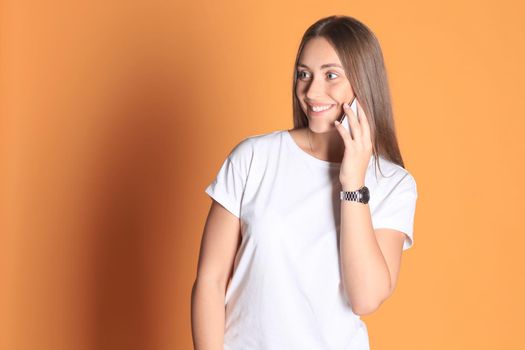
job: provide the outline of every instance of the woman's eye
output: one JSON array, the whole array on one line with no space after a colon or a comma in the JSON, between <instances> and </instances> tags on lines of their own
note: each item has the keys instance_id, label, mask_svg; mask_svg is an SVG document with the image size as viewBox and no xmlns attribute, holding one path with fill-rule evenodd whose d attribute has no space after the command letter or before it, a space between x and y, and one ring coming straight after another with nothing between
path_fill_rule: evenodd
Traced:
<instances>
[{"instance_id":1,"label":"woman's eye","mask_svg":"<svg viewBox=\"0 0 525 350\"><path fill-rule=\"evenodd\" d=\"M305 71L298 71L297 74L298 79L308 78L309 77L309 73ZM332 80L338 77L338 74L329 72L331 73L327 73L327 76L333 75L335 77L331 78L329 77L330 80Z\"/></svg>"},{"instance_id":2,"label":"woman's eye","mask_svg":"<svg viewBox=\"0 0 525 350\"><path fill-rule=\"evenodd\" d=\"M310 77L309 76L308 72L304 71L298 71L297 74L297 78L301 79L306 78ZM339 76L335 73L328 73L325 75L329 76L332 75L335 77L331 78L329 77L328 79L332 80L338 77Z\"/></svg>"},{"instance_id":3,"label":"woman's eye","mask_svg":"<svg viewBox=\"0 0 525 350\"><path fill-rule=\"evenodd\" d=\"M298 73L298 78L303 78L304 77L303 73L307 74L306 73L308 72L302 71L298 71L297 75Z\"/></svg>"}]
</instances>

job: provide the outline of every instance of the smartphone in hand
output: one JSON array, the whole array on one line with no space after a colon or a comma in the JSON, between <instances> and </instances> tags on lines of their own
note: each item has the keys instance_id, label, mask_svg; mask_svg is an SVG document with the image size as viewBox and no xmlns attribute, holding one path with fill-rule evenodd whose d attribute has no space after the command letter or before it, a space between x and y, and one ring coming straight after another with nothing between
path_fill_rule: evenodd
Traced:
<instances>
[{"instance_id":1,"label":"smartphone in hand","mask_svg":"<svg viewBox=\"0 0 525 350\"><path fill-rule=\"evenodd\" d=\"M347 130L350 132L350 128L347 115L345 114L347 113L343 113L343 114L339 121L346 129ZM354 97L350 106L351 109L357 117L358 114L357 107L357 100L355 94Z\"/></svg>"}]
</instances>

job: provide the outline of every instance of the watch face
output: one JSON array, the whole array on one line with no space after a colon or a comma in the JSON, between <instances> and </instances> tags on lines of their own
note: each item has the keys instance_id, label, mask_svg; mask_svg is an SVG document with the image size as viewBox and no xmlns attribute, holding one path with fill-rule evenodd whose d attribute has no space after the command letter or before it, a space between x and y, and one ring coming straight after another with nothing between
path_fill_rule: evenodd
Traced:
<instances>
[{"instance_id":1,"label":"watch face","mask_svg":"<svg viewBox=\"0 0 525 350\"><path fill-rule=\"evenodd\" d=\"M361 191L362 197L362 203L367 204L370 198L370 194L369 190L366 186L364 187L363 187Z\"/></svg>"}]
</instances>

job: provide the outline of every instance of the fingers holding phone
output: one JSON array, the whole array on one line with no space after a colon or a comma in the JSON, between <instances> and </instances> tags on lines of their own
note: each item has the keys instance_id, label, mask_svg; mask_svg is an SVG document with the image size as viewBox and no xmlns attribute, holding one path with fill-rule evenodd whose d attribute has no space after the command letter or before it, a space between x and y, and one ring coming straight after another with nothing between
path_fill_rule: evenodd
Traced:
<instances>
[{"instance_id":1,"label":"fingers holding phone","mask_svg":"<svg viewBox=\"0 0 525 350\"><path fill-rule=\"evenodd\" d=\"M340 120L338 121L344 126L347 131L349 131L351 135L352 135L350 127L348 120L348 116L344 112L343 114ZM357 104L357 100L355 94L350 105L350 108L355 115L358 116Z\"/></svg>"}]
</instances>

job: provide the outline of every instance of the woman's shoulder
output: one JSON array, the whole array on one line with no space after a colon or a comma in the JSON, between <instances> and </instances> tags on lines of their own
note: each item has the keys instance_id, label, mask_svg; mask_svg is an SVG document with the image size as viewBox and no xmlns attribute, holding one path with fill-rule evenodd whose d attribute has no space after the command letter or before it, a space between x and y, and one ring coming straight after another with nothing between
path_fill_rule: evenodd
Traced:
<instances>
[{"instance_id":1,"label":"woman's shoulder","mask_svg":"<svg viewBox=\"0 0 525 350\"><path fill-rule=\"evenodd\" d=\"M276 130L273 131L246 136L236 143L229 155L232 159L245 160L252 159L255 153L260 153L270 149L271 145L272 145L279 141L282 133L287 130Z\"/></svg>"},{"instance_id":2,"label":"woman's shoulder","mask_svg":"<svg viewBox=\"0 0 525 350\"><path fill-rule=\"evenodd\" d=\"M264 145L269 145L276 142L276 141L280 140L282 133L287 131L285 130L274 130L276 131L264 132L266 133L253 134L245 137L240 140L235 147L239 152L243 152L252 151L256 148L264 147Z\"/></svg>"},{"instance_id":3,"label":"woman's shoulder","mask_svg":"<svg viewBox=\"0 0 525 350\"><path fill-rule=\"evenodd\" d=\"M264 132L266 133L253 134L243 139L242 141L245 141L250 142L254 144L268 142L274 141L278 139L284 131L285 132L287 131L285 130L273 130L275 131Z\"/></svg>"},{"instance_id":4,"label":"woman's shoulder","mask_svg":"<svg viewBox=\"0 0 525 350\"><path fill-rule=\"evenodd\" d=\"M385 189L391 189L402 190L400 189L409 190L417 193L417 186L416 181L412 173L404 167L380 156L378 158L380 166L376 166L374 174L379 186Z\"/></svg>"}]
</instances>

